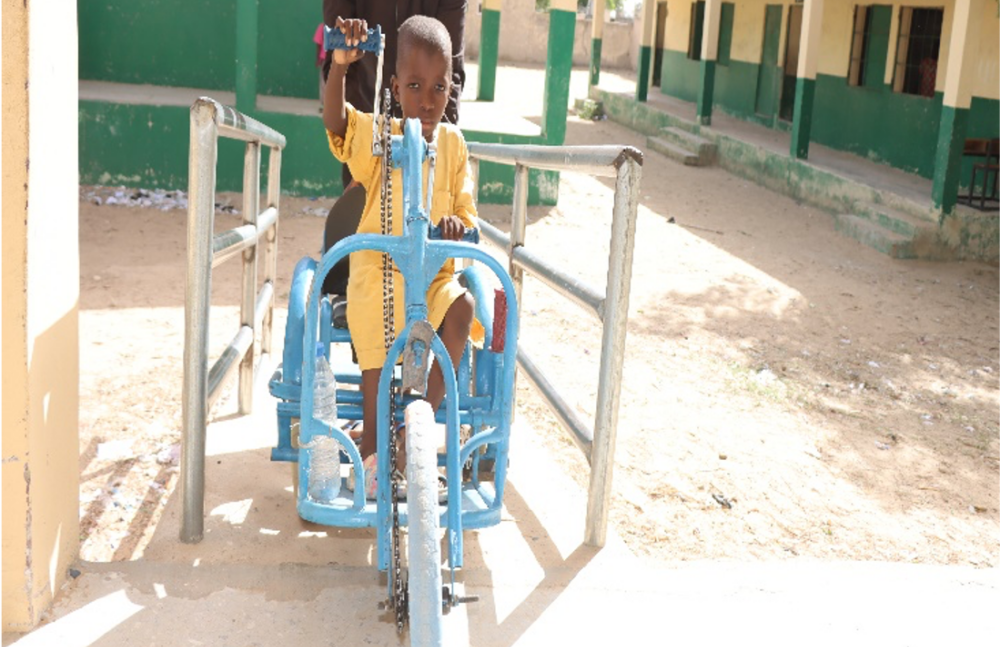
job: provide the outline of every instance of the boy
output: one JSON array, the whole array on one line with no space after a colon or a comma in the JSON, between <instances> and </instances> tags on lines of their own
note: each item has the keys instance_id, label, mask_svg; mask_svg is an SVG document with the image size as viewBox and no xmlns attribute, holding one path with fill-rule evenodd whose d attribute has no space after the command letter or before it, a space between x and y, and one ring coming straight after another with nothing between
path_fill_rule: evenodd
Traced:
<instances>
[{"instance_id":1,"label":"boy","mask_svg":"<svg viewBox=\"0 0 1000 647\"><path fill-rule=\"evenodd\" d=\"M455 126L441 123L451 88L451 44L448 32L437 19L415 15L404 22L399 31L395 74L391 80L392 91L405 119L419 118L424 139L437 145L434 186L426 189L433 192L430 221L439 226L445 240L460 240L466 228L476 225L476 210L472 198L473 187L468 165L468 154L462 134ZM347 318L362 375L363 433L359 449L365 466L365 495L373 498L376 490L375 469L377 387L386 352L383 317L383 269L381 252L366 250L351 254ZM366 189L366 203L357 233L381 233L381 159L371 156L372 115L356 111L344 98L347 67L365 55L359 49L334 50L326 87L323 116L332 153L348 166L354 179ZM453 364L457 366L473 325L474 303L471 296L458 282L454 273L454 260L448 260L441 268L427 291L428 320L439 333ZM337 18L336 25L344 34L349 47L366 39L367 23L363 20ZM429 376L426 398L435 411L445 395L441 368L436 361ZM393 265L394 319L401 324L405 321L403 278ZM393 235L402 235L402 198L397 195L393 201ZM402 187L401 169L392 170L393 187ZM397 470L405 466L405 449L402 445L397 453ZM401 123L392 123L392 134L401 134ZM424 162L423 175L426 183L428 163ZM474 336L482 342L481 326Z\"/></svg>"}]
</instances>

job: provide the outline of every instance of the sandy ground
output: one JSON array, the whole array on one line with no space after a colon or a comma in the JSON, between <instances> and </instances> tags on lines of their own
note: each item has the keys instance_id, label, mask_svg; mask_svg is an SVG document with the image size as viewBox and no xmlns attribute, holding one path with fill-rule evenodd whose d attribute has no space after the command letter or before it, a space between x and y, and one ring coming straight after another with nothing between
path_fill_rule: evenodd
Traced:
<instances>
[{"instance_id":1,"label":"sandy ground","mask_svg":"<svg viewBox=\"0 0 1000 647\"><path fill-rule=\"evenodd\" d=\"M998 268L976 263L942 264L892 260L835 233L832 217L714 168L687 168L647 151L635 250L625 368L619 410L612 523L635 553L653 561L833 559L997 566L1000 561L998 295ZM111 187L81 187L81 417L80 440L82 560L99 561L139 559L176 484L182 367L186 211L106 204ZM593 417L601 335L596 321L530 278L525 283L521 344L585 417ZM568 173L562 176L558 208L530 208L527 244L597 286L604 286L613 183ZM328 200L282 198L275 335L281 335L292 267L301 256L317 254ZM580 452L522 379L516 414L542 435L552 470L565 470L585 489L590 472ZM219 353L235 330L240 276L235 263L219 267L213 279L212 353ZM567 143L644 145L643 138L614 124L570 119ZM509 208L483 206L481 215L504 229ZM220 209L217 230L239 225L239 216ZM215 407L215 418L234 415L231 393ZM240 197L223 193L217 200L240 209Z\"/></svg>"}]
</instances>

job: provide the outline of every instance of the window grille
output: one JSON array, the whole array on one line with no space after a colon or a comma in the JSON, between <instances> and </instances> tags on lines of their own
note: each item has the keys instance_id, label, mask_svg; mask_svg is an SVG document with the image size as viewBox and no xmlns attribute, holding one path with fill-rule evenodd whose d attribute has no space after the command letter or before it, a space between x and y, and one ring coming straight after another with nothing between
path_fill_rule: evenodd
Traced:
<instances>
[{"instance_id":1,"label":"window grille","mask_svg":"<svg viewBox=\"0 0 1000 647\"><path fill-rule=\"evenodd\" d=\"M900 24L893 83L893 89L897 92L927 97L933 97L935 93L936 76L943 19L943 8L925 8L901 7Z\"/></svg>"}]
</instances>

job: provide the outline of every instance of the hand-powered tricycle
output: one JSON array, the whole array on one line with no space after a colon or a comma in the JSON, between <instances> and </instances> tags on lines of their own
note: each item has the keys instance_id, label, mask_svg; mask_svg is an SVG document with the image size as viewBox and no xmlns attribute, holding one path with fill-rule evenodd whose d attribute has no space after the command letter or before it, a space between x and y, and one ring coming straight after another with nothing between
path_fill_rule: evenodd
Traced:
<instances>
[{"instance_id":1,"label":"hand-powered tricycle","mask_svg":"<svg viewBox=\"0 0 1000 647\"><path fill-rule=\"evenodd\" d=\"M382 234L353 234L333 241L328 228L322 259L303 258L296 266L290 293L282 363L269 384L271 392L278 400L278 442L271 460L298 462L297 511L307 521L338 527L377 527L377 567L388 575L387 608L392 609L400 633L409 625L412 642L433 643L440 639L441 615L464 600L455 593L454 573L463 563L462 530L492 526L499 522L507 470L518 326L514 286L506 270L493 257L470 242L443 241L429 219L430 199L422 195L424 160L430 159L428 187L433 185L435 144L424 141L419 120L406 120L402 136L391 135L388 91L380 114L376 109L373 154L382 157ZM346 295L328 293L327 287L345 283L328 279L344 272L348 255L363 249L381 252L385 269L394 262L405 279L406 323L393 339L395 323L386 317L387 354L377 392L377 500L366 500L364 467L357 447L343 425L327 425L315 416L314 389L317 353L329 358L332 346L352 341L342 314ZM426 292L430 281L447 258L468 258L478 263L460 270L460 280L475 298L475 314L487 333L482 350L467 344L456 372L440 338L427 321ZM327 499L311 497L308 485L319 469L318 439L331 439L341 447L340 462L354 469L339 472L340 494ZM360 373L356 367L336 372L338 418L347 423L362 419ZM445 401L435 416L422 397L433 358L440 362L445 381ZM403 501L397 480L390 477L395 457L397 426L405 420L407 493ZM392 236L391 168L402 167L403 236ZM439 526L445 529L451 584L442 586ZM355 224L361 208L356 198L345 193L333 212L355 211ZM381 56L382 34L376 27L360 47ZM328 48L344 46L342 33L328 30ZM440 452L435 422L445 424L445 451ZM408 527L407 556L403 560L400 528ZM446 482L446 497L438 497L441 468ZM335 229L351 222L350 215L332 224ZM478 231L467 232L466 240L478 243ZM390 279L383 297L393 300Z\"/></svg>"}]
</instances>

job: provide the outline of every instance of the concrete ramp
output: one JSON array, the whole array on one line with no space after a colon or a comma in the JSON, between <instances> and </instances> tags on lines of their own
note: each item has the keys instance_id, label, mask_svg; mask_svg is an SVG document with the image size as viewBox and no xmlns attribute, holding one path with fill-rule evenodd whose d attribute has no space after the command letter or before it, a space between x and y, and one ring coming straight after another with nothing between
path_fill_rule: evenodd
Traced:
<instances>
[{"instance_id":1,"label":"concrete ramp","mask_svg":"<svg viewBox=\"0 0 1000 647\"><path fill-rule=\"evenodd\" d=\"M515 428L505 513L498 527L465 533L465 569L456 575L464 591L481 599L445 616L446 644L504 647L514 645L936 645L987 644L1000 634L1000 584L996 570L898 564L809 562L649 564L632 555L613 531L602 551L583 545L586 493L550 459L530 428ZM115 647L401 645L391 621L376 608L386 588L374 565L374 530L337 530L302 522L295 513L289 466L268 460L275 428L273 400L259 389L254 415L217 419L209 428L205 539L189 546L179 541L180 497L174 494L143 557L137 561L78 565L81 574L60 593L46 623L26 636L4 635L4 646Z\"/></svg>"}]
</instances>

